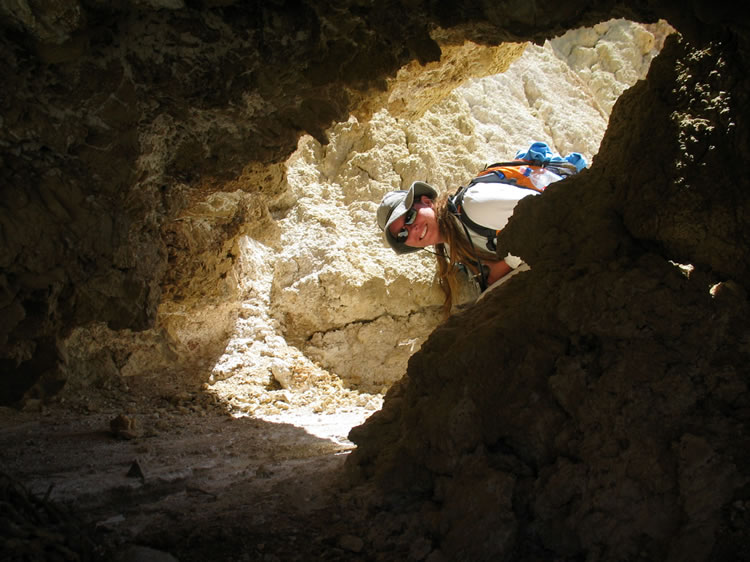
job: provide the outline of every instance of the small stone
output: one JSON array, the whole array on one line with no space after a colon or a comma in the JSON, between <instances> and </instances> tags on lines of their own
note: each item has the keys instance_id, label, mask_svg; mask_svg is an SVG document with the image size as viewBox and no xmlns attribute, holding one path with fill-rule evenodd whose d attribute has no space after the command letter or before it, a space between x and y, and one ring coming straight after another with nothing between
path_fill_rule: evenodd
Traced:
<instances>
[{"instance_id":1,"label":"small stone","mask_svg":"<svg viewBox=\"0 0 750 562\"><path fill-rule=\"evenodd\" d=\"M338 546L343 549L352 552L356 553L360 553L364 546L364 541L359 537L352 535L342 535L338 541Z\"/></svg>"},{"instance_id":2,"label":"small stone","mask_svg":"<svg viewBox=\"0 0 750 562\"><path fill-rule=\"evenodd\" d=\"M447 562L447 558L446 558L439 549L431 552L427 558L426 558L425 562Z\"/></svg>"},{"instance_id":3,"label":"small stone","mask_svg":"<svg viewBox=\"0 0 750 562\"><path fill-rule=\"evenodd\" d=\"M169 553L146 547L134 545L128 547L124 550L116 554L114 558L115 562L177 562L177 559Z\"/></svg>"},{"instance_id":4,"label":"small stone","mask_svg":"<svg viewBox=\"0 0 750 562\"><path fill-rule=\"evenodd\" d=\"M272 475L274 473L263 464L260 464L257 468L255 472L256 477L261 478L270 478Z\"/></svg>"},{"instance_id":5,"label":"small stone","mask_svg":"<svg viewBox=\"0 0 750 562\"><path fill-rule=\"evenodd\" d=\"M140 433L136 420L137 419L121 414L110 421L110 429L113 435L116 437L124 439L132 439L138 437Z\"/></svg>"},{"instance_id":6,"label":"small stone","mask_svg":"<svg viewBox=\"0 0 750 562\"><path fill-rule=\"evenodd\" d=\"M432 542L428 539L424 537L419 537L411 543L409 553L411 559L418 561L424 560L432 552Z\"/></svg>"},{"instance_id":7,"label":"small stone","mask_svg":"<svg viewBox=\"0 0 750 562\"><path fill-rule=\"evenodd\" d=\"M277 359L271 362L270 370L275 380L285 389L289 388L293 383L293 371L286 363Z\"/></svg>"},{"instance_id":8,"label":"small stone","mask_svg":"<svg viewBox=\"0 0 750 562\"><path fill-rule=\"evenodd\" d=\"M138 478L145 481L145 475L140 464L138 460L134 460L131 464L126 476L130 478Z\"/></svg>"},{"instance_id":9,"label":"small stone","mask_svg":"<svg viewBox=\"0 0 750 562\"><path fill-rule=\"evenodd\" d=\"M23 411L30 412L39 412L42 408L42 404L41 400L37 399L29 399L25 401L23 407Z\"/></svg>"}]
</instances>

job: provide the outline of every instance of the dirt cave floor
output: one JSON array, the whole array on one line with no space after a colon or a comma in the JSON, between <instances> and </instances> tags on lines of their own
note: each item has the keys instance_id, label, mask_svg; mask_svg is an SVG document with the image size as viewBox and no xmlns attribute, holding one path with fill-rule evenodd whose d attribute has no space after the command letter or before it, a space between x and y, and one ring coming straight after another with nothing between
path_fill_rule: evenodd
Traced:
<instances>
[{"instance_id":1,"label":"dirt cave floor","mask_svg":"<svg viewBox=\"0 0 750 562\"><path fill-rule=\"evenodd\" d=\"M227 382L198 391L156 396L139 393L133 389L69 398L27 412L0 407L0 475L3 479L0 519L5 541L3 560L115 560L125 562L165 561L326 560L367 560L356 520L365 521L367 514L357 513L357 501L347 496L342 465L354 445L345 438L351 427L360 424L383 404L381 395L364 395L338 387L300 392L279 389L262 392L252 414L237 401L250 394L246 381Z\"/></svg>"}]
</instances>

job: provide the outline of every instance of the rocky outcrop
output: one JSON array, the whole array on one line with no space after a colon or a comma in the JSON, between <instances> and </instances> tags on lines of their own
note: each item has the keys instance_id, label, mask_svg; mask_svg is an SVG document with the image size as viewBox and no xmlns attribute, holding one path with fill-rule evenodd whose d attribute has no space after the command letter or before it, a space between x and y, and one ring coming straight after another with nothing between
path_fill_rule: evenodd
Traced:
<instances>
[{"instance_id":1,"label":"rocky outcrop","mask_svg":"<svg viewBox=\"0 0 750 562\"><path fill-rule=\"evenodd\" d=\"M621 20L601 24L595 29L572 32L542 47L530 45L505 73L468 82L434 105L419 119L403 120L384 109L363 124L354 118L329 130L330 143L324 147L311 138L303 139L298 150L287 163L287 180L294 202L278 223L282 241L267 303L273 316L279 320L284 338L349 384L372 392L384 389L403 375L408 359L443 318L439 308L443 298L435 287L433 257L428 253L398 257L385 245L373 219L377 204L387 191L403 187L418 179L428 181L442 191L453 191L487 163L508 158L535 139L544 140L564 153L580 151L591 161L607 126L609 101L645 74L661 35ZM466 286L467 299L476 299L476 288ZM567 62L572 51L576 53L575 72ZM598 87L590 89L581 84L582 77ZM591 51L602 56L584 56Z\"/></svg>"},{"instance_id":2,"label":"rocky outcrop","mask_svg":"<svg viewBox=\"0 0 750 562\"><path fill-rule=\"evenodd\" d=\"M416 115L473 73L500 72L523 48L517 45L482 48L460 43L448 32L443 65L433 65L428 77L414 70L441 57L441 49L417 14L366 10L361 14L299 2L249 8L226 2L187 6L182 2L120 4L115 7L93 3L21 2L3 5L3 70L7 95L3 97L2 309L5 319L0 340L4 380L2 402L16 402L37 382L34 395L54 394L67 378L90 367L67 359L86 355L79 347L71 351L63 341L74 329L99 325L91 339L95 348L129 347L120 341L132 330L152 330L153 347L174 350L151 359L151 365L169 365L204 380L224 346L239 308L236 277L239 237L256 232L273 233L268 211L284 192L282 163L292 152L302 131L325 143L325 128L354 114L364 118L388 103L402 116ZM405 97L402 90L413 79L422 95Z\"/></svg>"},{"instance_id":3,"label":"rocky outcrop","mask_svg":"<svg viewBox=\"0 0 750 562\"><path fill-rule=\"evenodd\" d=\"M747 125L738 104L746 63L729 39L699 46L674 36L651 68L648 78L624 94L617 103L593 168L549 190L540 199L521 203L503 234L500 250L524 256L532 267L438 328L409 362L408 377L389 391L383 410L350 434L359 446L348 464L356 481L373 481L394 500L386 505L396 513L414 513L409 536L437 537L435 548L449 560L532 560L550 558L604 560L711 560L743 558L746 543L748 382L748 269L746 256L748 197L736 181L735 157L742 162Z\"/></svg>"},{"instance_id":4,"label":"rocky outcrop","mask_svg":"<svg viewBox=\"0 0 750 562\"><path fill-rule=\"evenodd\" d=\"M705 2L683 3L442 3L356 3L324 7L317 2L292 0L253 5L224 1L69 2L26 0L1 5L2 98L0 244L0 400L6 404L110 376L149 380L148 391L230 377L235 366L222 354L227 346L282 360L258 366L283 385L322 366L344 371L348 350L362 358L362 370L348 369L350 385L388 386L438 320L428 259L394 267L374 241L355 259L350 255L365 239L376 240L373 207L384 191L424 178L444 189L459 182L489 154L465 152L449 166L419 145L477 135L505 157L506 146L491 118L477 124L461 118L464 101L448 94L468 77L502 71L521 52L516 42L537 41L621 15L646 23L665 17L682 35L671 41L648 77L616 102L602 147L572 120L560 118L540 132L562 152L577 149L597 157L591 170L521 206L503 236L501 248L523 256L533 268L439 326L409 361L408 375L390 390L383 411L351 435L359 447L348 463L354 482L374 484L381 512L407 524L391 534L421 539L413 557L465 559L717 559L742 556L747 539L747 381L748 197L743 185L748 129L742 110L747 93L747 38L742 16ZM584 38L576 51L557 48L592 91L606 92L586 71L608 58ZM538 80L519 78L527 109L551 116L554 104ZM372 122L427 116L426 120L382 138L356 131ZM596 94L602 124L614 98ZM253 339L232 338L238 323L255 334ZM429 120L440 102L452 120ZM393 152L374 159L372 147ZM328 186L310 194L310 183ZM338 211L322 203L340 200Z\"/></svg>"},{"instance_id":5,"label":"rocky outcrop","mask_svg":"<svg viewBox=\"0 0 750 562\"><path fill-rule=\"evenodd\" d=\"M515 17L458 6L434 13L413 5L361 6L355 10L294 1L251 7L232 2L124 2L111 5L97 2L21 1L0 6L4 81L2 143L2 310L6 321L0 329L0 360L4 377L2 402L15 403L34 386L33 396L53 395L70 377L87 377L86 350L66 343L73 330L89 330L92 349L137 348L145 336L153 349L173 350L141 363L168 367L202 381L224 348L243 296L232 278L237 276L240 237L254 231L273 236L268 209L288 206L290 196L283 178L283 165L303 131L325 143L327 127L352 115L363 122L384 106L396 117L416 117L469 77L504 70L522 48L506 41L540 40L569 26L563 13L529 26L534 14L518 13ZM588 10L577 24L594 23L629 10ZM140 367L110 353L115 370L140 371Z\"/></svg>"}]
</instances>

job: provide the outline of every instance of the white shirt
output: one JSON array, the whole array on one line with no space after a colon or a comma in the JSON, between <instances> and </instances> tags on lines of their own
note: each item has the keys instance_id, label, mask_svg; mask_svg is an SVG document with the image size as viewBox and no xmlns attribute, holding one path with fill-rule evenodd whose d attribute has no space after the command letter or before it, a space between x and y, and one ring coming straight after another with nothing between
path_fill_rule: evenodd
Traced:
<instances>
[{"instance_id":1,"label":"white shirt","mask_svg":"<svg viewBox=\"0 0 750 562\"><path fill-rule=\"evenodd\" d=\"M467 189L463 198L463 211L473 222L494 230L500 230L505 227L517 203L525 197L539 195L537 191L502 183L479 183ZM487 238L476 233L469 228L469 232L476 247L486 251ZM509 254L505 259L506 263L515 269L522 261L518 258Z\"/></svg>"}]
</instances>

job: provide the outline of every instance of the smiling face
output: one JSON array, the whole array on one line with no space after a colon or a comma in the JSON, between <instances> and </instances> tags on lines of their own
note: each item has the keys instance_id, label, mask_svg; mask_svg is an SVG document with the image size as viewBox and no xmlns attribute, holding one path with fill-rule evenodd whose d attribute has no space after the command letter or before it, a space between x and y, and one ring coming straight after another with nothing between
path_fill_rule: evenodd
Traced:
<instances>
[{"instance_id":1,"label":"smiling face","mask_svg":"<svg viewBox=\"0 0 750 562\"><path fill-rule=\"evenodd\" d=\"M407 246L418 248L422 248L439 243L443 242L438 226L432 200L428 196L422 195L419 202L415 202L412 208L417 212L411 224L405 224L406 220L410 215L408 212L396 220L389 226L389 230L392 235L398 239L398 232L404 229L408 232L408 236L405 240L401 239Z\"/></svg>"}]
</instances>

